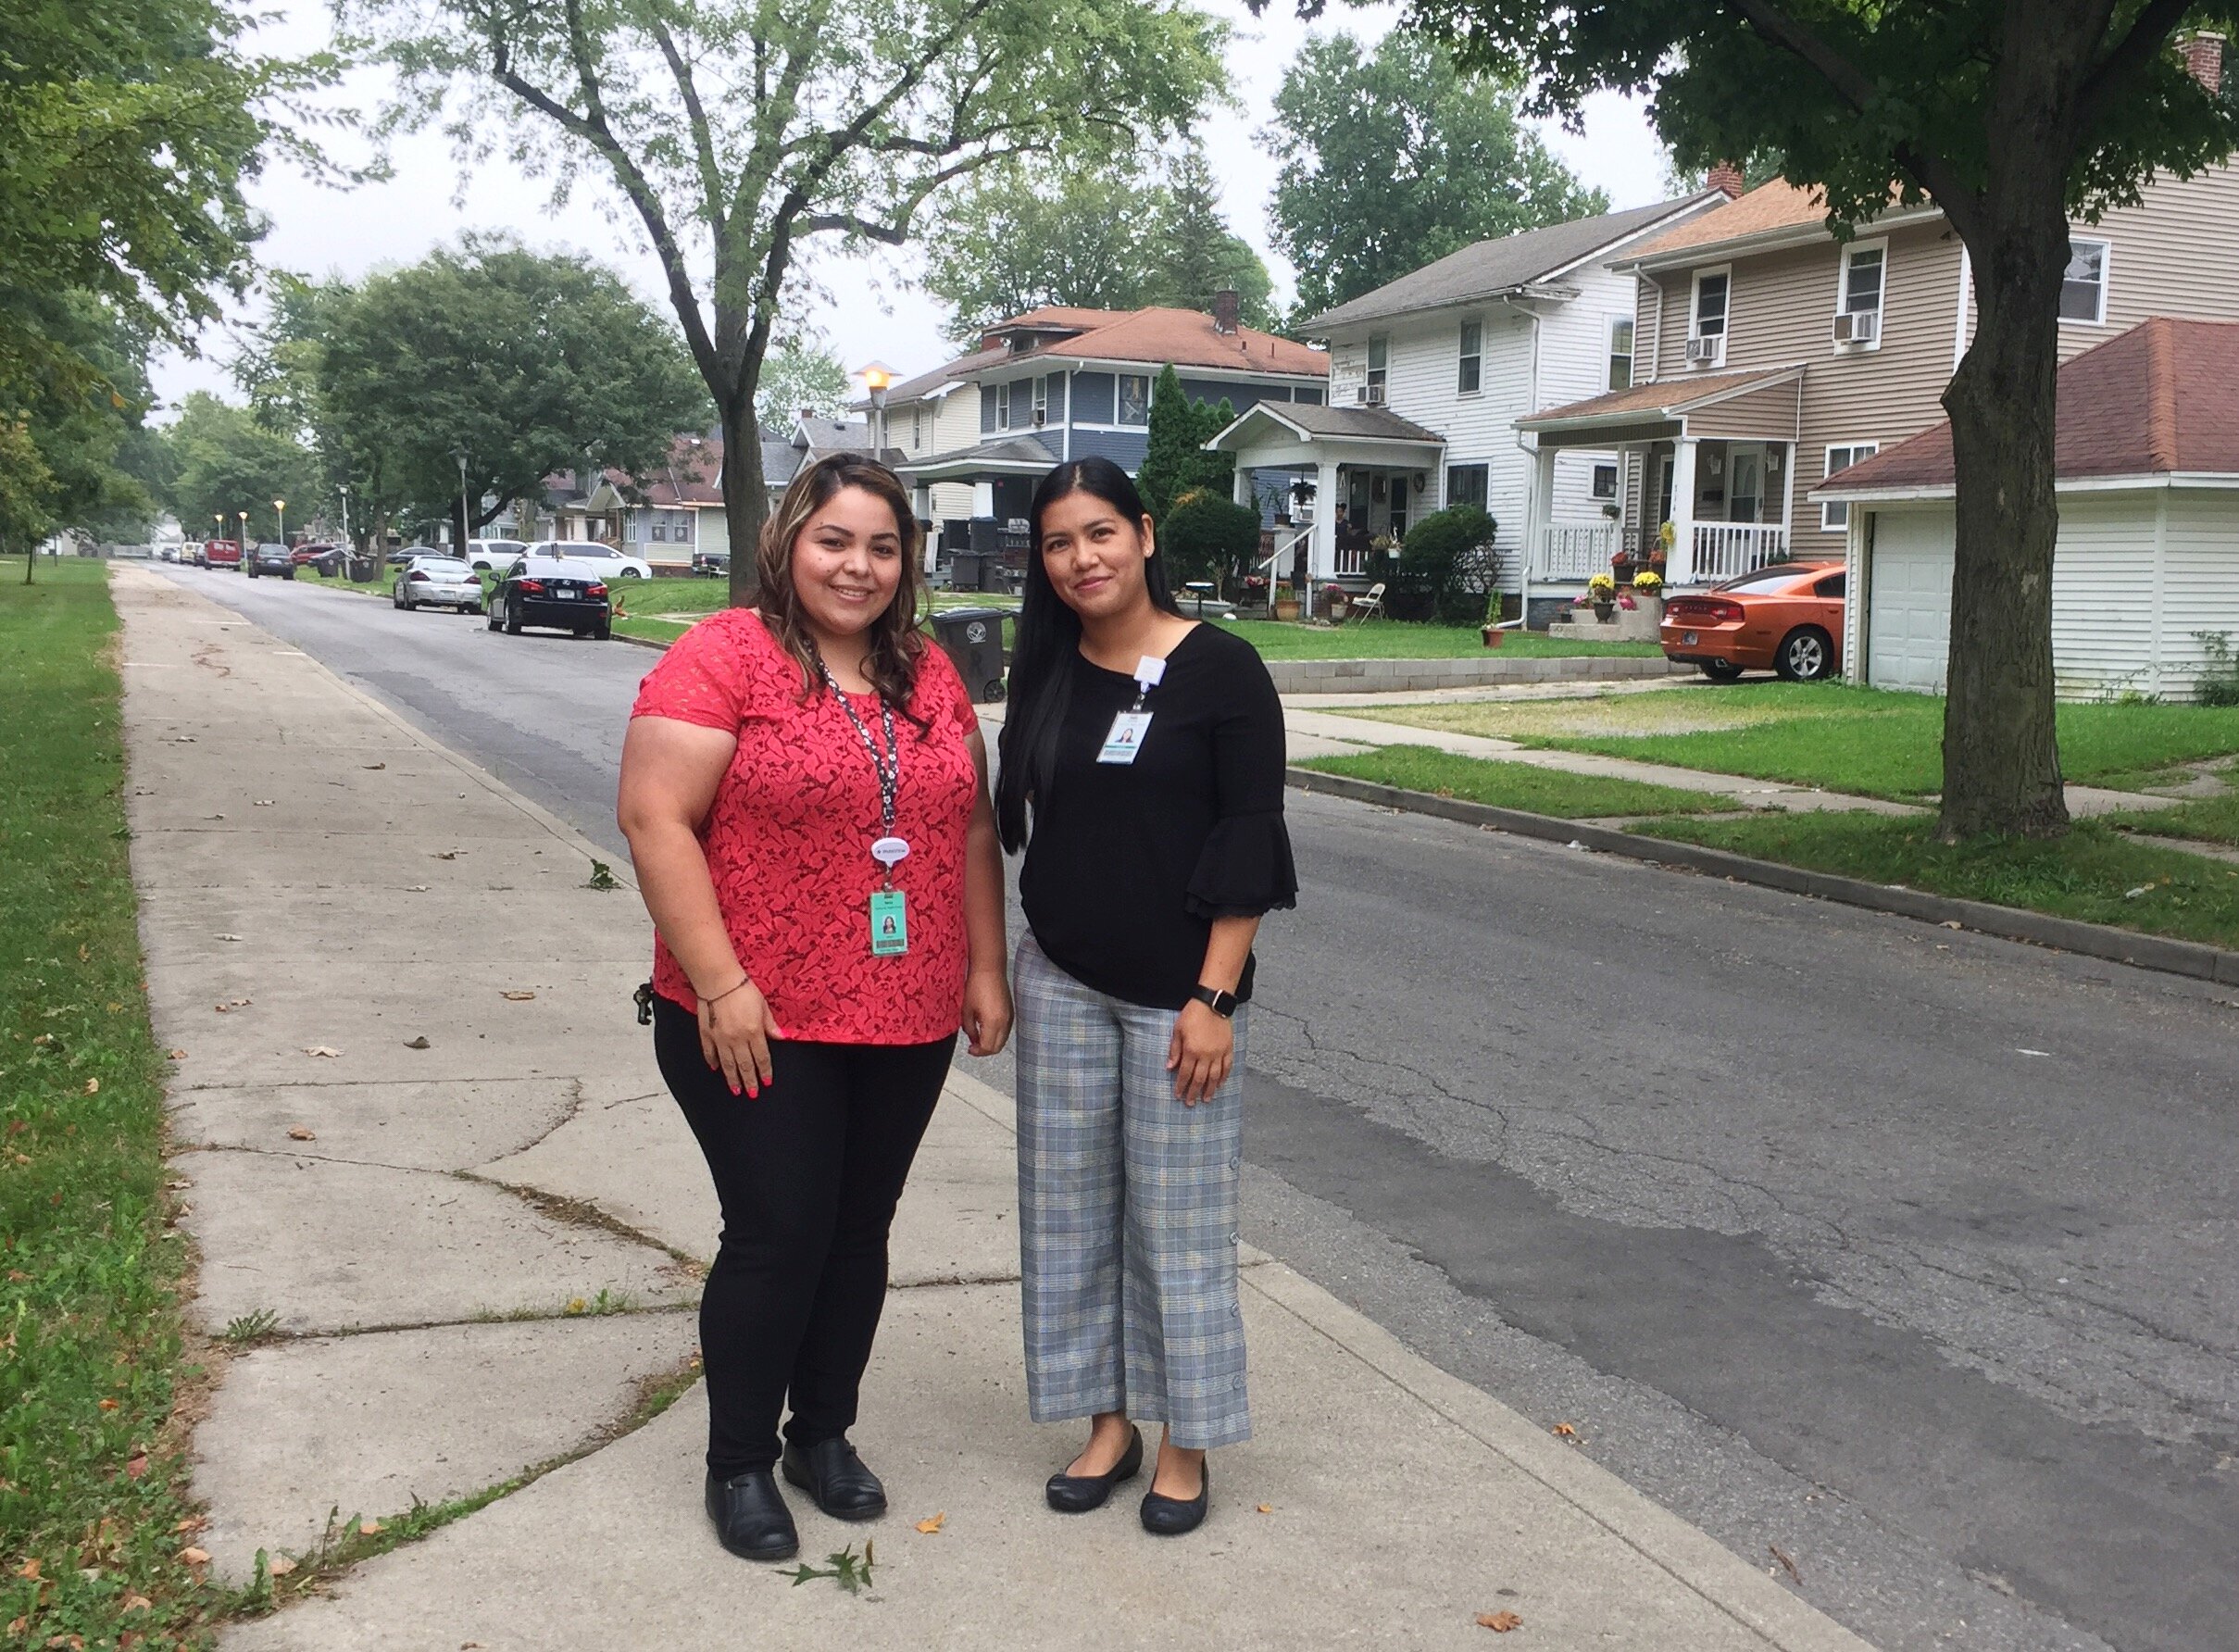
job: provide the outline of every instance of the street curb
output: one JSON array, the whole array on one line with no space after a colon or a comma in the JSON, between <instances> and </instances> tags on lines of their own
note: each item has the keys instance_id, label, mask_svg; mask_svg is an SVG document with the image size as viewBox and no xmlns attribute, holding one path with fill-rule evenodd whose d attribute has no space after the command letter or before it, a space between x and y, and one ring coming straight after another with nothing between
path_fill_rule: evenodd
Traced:
<instances>
[{"instance_id":1,"label":"street curb","mask_svg":"<svg viewBox=\"0 0 2239 1652\"><path fill-rule=\"evenodd\" d=\"M1508 1406L1409 1349L1392 1333L1282 1261L1245 1258L1241 1285L1312 1330L1556 1495L1688 1590L1783 1652L1871 1652L1868 1643L1729 1548ZM1015 1110L1009 1099L983 1082L952 1067L946 1087L947 1095L1015 1133Z\"/></svg>"},{"instance_id":2,"label":"street curb","mask_svg":"<svg viewBox=\"0 0 2239 1652\"><path fill-rule=\"evenodd\" d=\"M665 652L672 644L669 641L638 637L623 633L611 633L607 640L634 646Z\"/></svg>"},{"instance_id":3,"label":"street curb","mask_svg":"<svg viewBox=\"0 0 2239 1652\"><path fill-rule=\"evenodd\" d=\"M1677 870L1690 870L1940 925L1956 926L2008 940L2222 984L2239 985L2239 953L2205 944L2143 934L2110 926L1846 878L1690 844L1657 839L1563 819L1450 798L1292 766L1285 776L1291 787L1547 841L1567 844Z\"/></svg>"}]
</instances>

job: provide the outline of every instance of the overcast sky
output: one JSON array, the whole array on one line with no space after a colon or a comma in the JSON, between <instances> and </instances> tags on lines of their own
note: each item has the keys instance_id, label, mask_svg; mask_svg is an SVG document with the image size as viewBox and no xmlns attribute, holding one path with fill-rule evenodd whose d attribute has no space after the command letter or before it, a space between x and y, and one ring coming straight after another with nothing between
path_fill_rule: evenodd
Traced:
<instances>
[{"instance_id":1,"label":"overcast sky","mask_svg":"<svg viewBox=\"0 0 2239 1652\"><path fill-rule=\"evenodd\" d=\"M272 225L258 252L264 264L316 276L356 277L381 265L406 264L469 230L509 230L531 246L580 250L618 269L666 315L665 285L632 219L609 219L613 193L583 188L556 219L544 186L495 160L477 169L461 194L459 170L444 138L430 133L395 145L393 181L347 192L326 188L279 164L252 188L252 198ZM1212 116L1205 133L1229 221L1266 258L1283 303L1291 298L1291 268L1268 244L1266 209L1274 181L1274 162L1250 140L1268 119L1282 71L1309 31L1278 0L1256 19L1239 0L1202 0L1236 29L1229 60L1236 107ZM818 273L828 296L812 319L827 344L852 368L876 358L907 376L946 359L940 307L915 286L917 261L907 251L822 262ZM1636 106L1607 95L1590 105L1582 136L1547 125L1544 136L1586 184L1602 187L1618 207L1653 201L1663 190L1664 156ZM206 333L200 358L169 357L155 366L156 394L170 407L195 388L232 394L223 365L233 350L226 328ZM328 42L328 12L319 0L284 0L258 41L262 49L293 54L317 49ZM1396 22L1400 6L1336 7L1316 31L1342 28L1364 39L1378 38ZM353 76L331 101L370 111L379 102L384 81L369 72ZM346 131L325 138L339 159L357 156Z\"/></svg>"}]
</instances>

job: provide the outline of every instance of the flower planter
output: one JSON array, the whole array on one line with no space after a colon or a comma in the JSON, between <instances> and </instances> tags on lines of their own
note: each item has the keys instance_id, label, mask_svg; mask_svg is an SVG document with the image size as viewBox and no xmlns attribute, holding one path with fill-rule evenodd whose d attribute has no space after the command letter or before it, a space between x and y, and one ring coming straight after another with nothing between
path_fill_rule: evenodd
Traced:
<instances>
[{"instance_id":1,"label":"flower planter","mask_svg":"<svg viewBox=\"0 0 2239 1652\"><path fill-rule=\"evenodd\" d=\"M1495 624L1487 624L1481 627L1481 637L1483 646L1490 649L1496 649L1501 647L1507 632Z\"/></svg>"},{"instance_id":2,"label":"flower planter","mask_svg":"<svg viewBox=\"0 0 2239 1652\"><path fill-rule=\"evenodd\" d=\"M1275 620L1284 621L1296 621L1300 617L1300 602L1295 597L1277 597L1273 604L1273 612Z\"/></svg>"}]
</instances>

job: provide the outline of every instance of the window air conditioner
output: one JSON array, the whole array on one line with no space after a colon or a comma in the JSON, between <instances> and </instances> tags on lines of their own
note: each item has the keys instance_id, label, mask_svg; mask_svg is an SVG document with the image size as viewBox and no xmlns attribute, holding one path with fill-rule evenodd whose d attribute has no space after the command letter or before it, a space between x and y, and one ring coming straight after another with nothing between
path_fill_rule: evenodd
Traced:
<instances>
[{"instance_id":1,"label":"window air conditioner","mask_svg":"<svg viewBox=\"0 0 2239 1652\"><path fill-rule=\"evenodd\" d=\"M1033 410L1032 419L1033 425L1038 428L1044 426L1047 419L1046 409L1038 408Z\"/></svg>"},{"instance_id":2,"label":"window air conditioner","mask_svg":"<svg viewBox=\"0 0 2239 1652\"><path fill-rule=\"evenodd\" d=\"M1879 311L1868 311L1839 313L1834 317L1832 336L1835 343L1872 343L1879 335Z\"/></svg>"},{"instance_id":3,"label":"window air conditioner","mask_svg":"<svg viewBox=\"0 0 2239 1652\"><path fill-rule=\"evenodd\" d=\"M1685 359L1690 364L1715 364L1719 358L1721 341L1719 336L1691 337L1686 344Z\"/></svg>"},{"instance_id":4,"label":"window air conditioner","mask_svg":"<svg viewBox=\"0 0 2239 1652\"><path fill-rule=\"evenodd\" d=\"M1365 386L1364 398L1367 405L1379 407L1383 405L1385 397L1385 387L1381 385Z\"/></svg>"}]
</instances>

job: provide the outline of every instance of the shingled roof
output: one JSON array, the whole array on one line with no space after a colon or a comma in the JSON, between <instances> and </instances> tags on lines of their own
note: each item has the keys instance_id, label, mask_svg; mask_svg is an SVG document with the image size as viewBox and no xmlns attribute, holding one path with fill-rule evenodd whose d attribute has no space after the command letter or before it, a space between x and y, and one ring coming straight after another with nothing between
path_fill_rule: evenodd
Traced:
<instances>
[{"instance_id":1,"label":"shingled roof","mask_svg":"<svg viewBox=\"0 0 2239 1652\"><path fill-rule=\"evenodd\" d=\"M1344 325L1483 298L1540 281L1669 218L1721 197L1718 190L1707 190L1691 195L1476 243L1372 291L1337 306L1304 324L1306 331L1320 333Z\"/></svg>"},{"instance_id":2,"label":"shingled roof","mask_svg":"<svg viewBox=\"0 0 2239 1652\"><path fill-rule=\"evenodd\" d=\"M2239 323L2154 318L2071 359L2058 370L2055 469L2056 482L2099 477L2149 476L2173 472L2239 477ZM1811 496L1833 499L1895 494L1933 494L1950 491L1956 485L1951 431L1948 421L1839 472Z\"/></svg>"}]
</instances>

